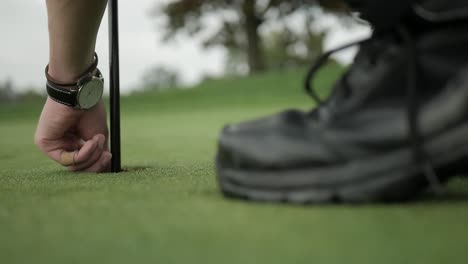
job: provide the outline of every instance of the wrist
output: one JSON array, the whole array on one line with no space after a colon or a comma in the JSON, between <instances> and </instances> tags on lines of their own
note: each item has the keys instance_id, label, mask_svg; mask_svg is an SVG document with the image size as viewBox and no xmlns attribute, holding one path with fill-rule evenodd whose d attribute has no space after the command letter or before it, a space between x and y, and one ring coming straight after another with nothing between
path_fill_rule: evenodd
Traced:
<instances>
[{"instance_id":1,"label":"wrist","mask_svg":"<svg viewBox=\"0 0 468 264\"><path fill-rule=\"evenodd\" d=\"M79 115L85 111L78 108L76 108L70 107L58 102L49 96L48 96L46 101L46 105L49 105L53 110L52 112L56 113L62 116L63 115L64 115L71 117L68 115L74 116Z\"/></svg>"},{"instance_id":2,"label":"wrist","mask_svg":"<svg viewBox=\"0 0 468 264\"><path fill-rule=\"evenodd\" d=\"M45 73L47 80L46 86L49 97L60 103L74 108L89 109L96 105L102 97L104 82L103 76L97 67L98 63L98 57L95 52L94 61L86 70L86 71L72 81L64 82L53 78L50 73L50 69L49 65L45 68Z\"/></svg>"},{"instance_id":3,"label":"wrist","mask_svg":"<svg viewBox=\"0 0 468 264\"><path fill-rule=\"evenodd\" d=\"M47 78L52 80L57 83L64 84L72 83L76 83L78 79L94 65L96 58L94 52L94 54L84 61L78 61L70 59L62 59L58 60L52 57L48 66L46 69L46 74Z\"/></svg>"},{"instance_id":4,"label":"wrist","mask_svg":"<svg viewBox=\"0 0 468 264\"><path fill-rule=\"evenodd\" d=\"M47 72L50 77L56 82L61 83L71 83L76 82L76 81L79 77L79 73L76 71L68 71L60 70L52 64L49 67Z\"/></svg>"}]
</instances>

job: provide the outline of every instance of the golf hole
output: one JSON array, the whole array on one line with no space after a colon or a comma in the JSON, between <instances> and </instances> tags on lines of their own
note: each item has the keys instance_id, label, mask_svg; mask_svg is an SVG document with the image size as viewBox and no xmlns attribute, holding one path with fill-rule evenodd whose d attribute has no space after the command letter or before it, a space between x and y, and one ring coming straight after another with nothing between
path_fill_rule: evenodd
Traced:
<instances>
[{"instance_id":1,"label":"golf hole","mask_svg":"<svg viewBox=\"0 0 468 264\"><path fill-rule=\"evenodd\" d=\"M151 167L143 166L132 166L128 167L125 167L119 172L116 173L125 173L142 172L151 169Z\"/></svg>"}]
</instances>

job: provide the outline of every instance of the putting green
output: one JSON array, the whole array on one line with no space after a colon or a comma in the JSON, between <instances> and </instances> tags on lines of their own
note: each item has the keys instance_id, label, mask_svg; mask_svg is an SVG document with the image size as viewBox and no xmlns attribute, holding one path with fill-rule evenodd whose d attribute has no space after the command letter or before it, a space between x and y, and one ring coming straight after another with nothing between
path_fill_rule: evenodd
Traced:
<instances>
[{"instance_id":1,"label":"putting green","mask_svg":"<svg viewBox=\"0 0 468 264\"><path fill-rule=\"evenodd\" d=\"M256 204L222 199L217 187L213 163L218 132L224 124L275 112L286 107L311 108L313 103L300 90L302 72L278 73L248 78L206 82L196 89L158 93L146 92L122 99L122 158L129 172L113 175L71 174L46 159L31 143L41 102L34 101L19 105L0 106L0 263L262 263L426 263L465 263L468 256L468 180L457 179L451 182L445 195L408 204L360 206L332 206L310 207ZM326 71L316 85L326 87L340 70L332 68Z\"/></svg>"}]
</instances>

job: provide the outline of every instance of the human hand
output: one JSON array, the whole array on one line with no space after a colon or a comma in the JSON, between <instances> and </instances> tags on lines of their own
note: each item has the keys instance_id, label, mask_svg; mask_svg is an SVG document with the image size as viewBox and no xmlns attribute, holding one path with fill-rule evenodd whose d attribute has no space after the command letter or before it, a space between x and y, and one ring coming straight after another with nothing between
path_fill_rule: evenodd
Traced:
<instances>
[{"instance_id":1,"label":"human hand","mask_svg":"<svg viewBox=\"0 0 468 264\"><path fill-rule=\"evenodd\" d=\"M87 110L74 109L56 102L52 99L48 98L44 106L35 134L35 143L41 151L45 153L48 157L62 165L68 167L70 171L79 172L92 172L96 173L107 172L110 170L110 161L112 156L108 147L108 139L107 116L103 101L91 109Z\"/></svg>"}]
</instances>

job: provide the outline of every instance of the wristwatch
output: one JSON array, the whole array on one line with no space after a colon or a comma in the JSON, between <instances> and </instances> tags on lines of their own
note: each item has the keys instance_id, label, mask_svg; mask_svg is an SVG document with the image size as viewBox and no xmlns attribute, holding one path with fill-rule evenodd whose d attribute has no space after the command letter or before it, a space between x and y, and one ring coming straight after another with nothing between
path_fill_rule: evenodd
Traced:
<instances>
[{"instance_id":1,"label":"wristwatch","mask_svg":"<svg viewBox=\"0 0 468 264\"><path fill-rule=\"evenodd\" d=\"M59 103L75 108L85 110L92 108L101 100L104 88L104 79L101 73L97 67L98 65L98 57L96 53L94 55L94 62L78 80L76 83L60 83L54 80L48 73L49 66L47 65L45 72L47 80L46 86L49 97Z\"/></svg>"}]
</instances>

